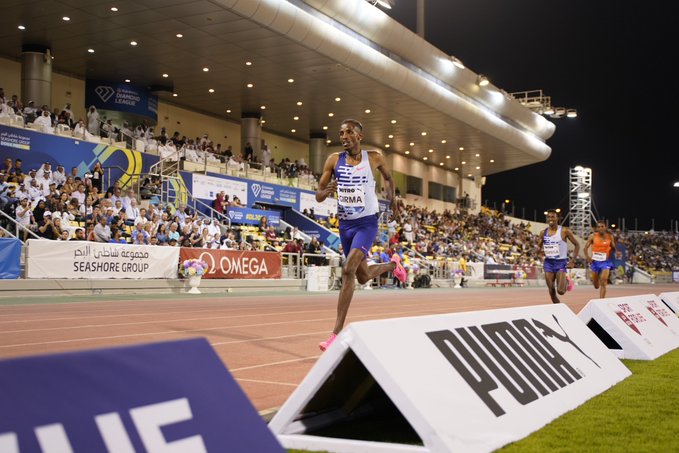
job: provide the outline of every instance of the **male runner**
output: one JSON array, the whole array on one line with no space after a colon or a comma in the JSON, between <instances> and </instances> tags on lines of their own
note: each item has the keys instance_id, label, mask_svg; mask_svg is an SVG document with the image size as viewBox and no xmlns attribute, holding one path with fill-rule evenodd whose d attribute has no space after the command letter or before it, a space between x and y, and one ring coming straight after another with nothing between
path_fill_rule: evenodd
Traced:
<instances>
[{"instance_id":1,"label":"male runner","mask_svg":"<svg viewBox=\"0 0 679 453\"><path fill-rule=\"evenodd\" d=\"M544 268L545 278L550 297L553 303L560 303L557 293L562 296L568 290L572 290L573 286L572 280L567 276L566 269L574 267L574 259L578 256L580 247L579 243L570 229L559 225L559 215L556 210L551 209L547 211L547 220L548 226L539 238L538 246L541 248L545 258L543 263ZM567 240L574 244L574 250L572 258L568 256Z\"/></svg>"},{"instance_id":2,"label":"male runner","mask_svg":"<svg viewBox=\"0 0 679 453\"><path fill-rule=\"evenodd\" d=\"M587 241L584 248L585 254L588 264L590 264L591 276L594 288L599 290L600 298L605 298L608 279L610 271L613 267L613 263L610 259L611 255L611 251L615 251L615 242L613 236L608 232L606 222L602 220L597 222L597 231L590 236ZM588 251L591 246L591 253Z\"/></svg>"}]
</instances>

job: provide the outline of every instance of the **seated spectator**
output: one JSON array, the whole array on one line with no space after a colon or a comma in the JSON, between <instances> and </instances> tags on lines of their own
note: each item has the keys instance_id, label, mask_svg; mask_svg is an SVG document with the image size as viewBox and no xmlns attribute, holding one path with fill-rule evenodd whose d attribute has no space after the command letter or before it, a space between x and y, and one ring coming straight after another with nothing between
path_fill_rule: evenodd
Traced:
<instances>
[{"instance_id":1,"label":"seated spectator","mask_svg":"<svg viewBox=\"0 0 679 453\"><path fill-rule=\"evenodd\" d=\"M109 243L116 243L125 244L128 242L122 237L122 233L121 230L116 228L114 231Z\"/></svg>"},{"instance_id":2,"label":"seated spectator","mask_svg":"<svg viewBox=\"0 0 679 453\"><path fill-rule=\"evenodd\" d=\"M107 217L102 215L99 221L94 228L94 241L98 242L107 243L111 240L111 230L109 226Z\"/></svg>"},{"instance_id":3,"label":"seated spectator","mask_svg":"<svg viewBox=\"0 0 679 453\"><path fill-rule=\"evenodd\" d=\"M265 234L265 239L270 243L272 243L277 240L277 234L275 229L273 225L270 225L266 231Z\"/></svg>"},{"instance_id":4,"label":"seated spectator","mask_svg":"<svg viewBox=\"0 0 679 453\"><path fill-rule=\"evenodd\" d=\"M133 239L133 244L138 245L148 245L148 240L146 235L144 231L135 230L132 235Z\"/></svg>"},{"instance_id":5,"label":"seated spectator","mask_svg":"<svg viewBox=\"0 0 679 453\"><path fill-rule=\"evenodd\" d=\"M76 228L74 233L74 237L70 240L79 241L85 241L87 240L85 234L85 229L81 228Z\"/></svg>"}]
</instances>

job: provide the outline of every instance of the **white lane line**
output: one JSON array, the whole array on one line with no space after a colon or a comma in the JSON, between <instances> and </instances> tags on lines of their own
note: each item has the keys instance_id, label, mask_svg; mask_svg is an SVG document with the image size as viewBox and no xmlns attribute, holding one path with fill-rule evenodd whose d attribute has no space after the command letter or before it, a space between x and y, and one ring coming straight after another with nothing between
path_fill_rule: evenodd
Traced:
<instances>
[{"instance_id":1,"label":"white lane line","mask_svg":"<svg viewBox=\"0 0 679 453\"><path fill-rule=\"evenodd\" d=\"M294 383L277 382L273 381L250 379L237 378L235 379L239 382L247 382L264 384L279 385L293 387L297 387L298 384Z\"/></svg>"},{"instance_id":2,"label":"white lane line","mask_svg":"<svg viewBox=\"0 0 679 453\"><path fill-rule=\"evenodd\" d=\"M256 369L264 367L280 365L299 362L310 360L317 360L320 355L321 354L317 355L286 360L284 361L272 362L233 369L229 369L232 373L246 370ZM235 379L240 379L239 377Z\"/></svg>"}]
</instances>

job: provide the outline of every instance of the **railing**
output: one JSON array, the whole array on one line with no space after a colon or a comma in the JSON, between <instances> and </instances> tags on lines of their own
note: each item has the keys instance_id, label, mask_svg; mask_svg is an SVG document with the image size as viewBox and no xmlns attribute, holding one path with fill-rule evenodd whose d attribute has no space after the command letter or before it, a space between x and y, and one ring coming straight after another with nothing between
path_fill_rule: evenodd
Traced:
<instances>
[{"instance_id":1,"label":"railing","mask_svg":"<svg viewBox=\"0 0 679 453\"><path fill-rule=\"evenodd\" d=\"M7 226L14 225L15 234L11 232L11 226L9 230L0 225L0 229L1 229L13 237L18 238L24 245L25 241L20 236L20 232L25 232L29 236L36 239L42 239L30 229L18 222L13 218L4 212L0 210L0 218L5 224Z\"/></svg>"}]
</instances>

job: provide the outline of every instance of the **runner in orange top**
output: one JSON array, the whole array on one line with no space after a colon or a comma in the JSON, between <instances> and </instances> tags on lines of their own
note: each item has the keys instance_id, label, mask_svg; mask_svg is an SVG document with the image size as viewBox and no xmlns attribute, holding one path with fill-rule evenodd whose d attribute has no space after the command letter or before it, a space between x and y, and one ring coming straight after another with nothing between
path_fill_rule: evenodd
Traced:
<instances>
[{"instance_id":1,"label":"runner in orange top","mask_svg":"<svg viewBox=\"0 0 679 453\"><path fill-rule=\"evenodd\" d=\"M606 294L606 288L610 271L614 267L611 258L611 252L615 250L615 242L613 236L608 232L605 220L601 220L597 222L597 231L590 236L585 245L584 250L587 261L590 265L592 281L595 289L599 289L600 298L605 298ZM591 246L591 254L589 249Z\"/></svg>"}]
</instances>

